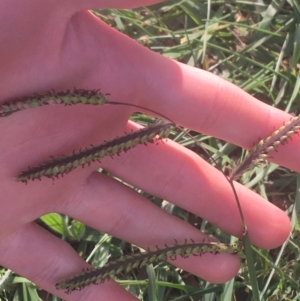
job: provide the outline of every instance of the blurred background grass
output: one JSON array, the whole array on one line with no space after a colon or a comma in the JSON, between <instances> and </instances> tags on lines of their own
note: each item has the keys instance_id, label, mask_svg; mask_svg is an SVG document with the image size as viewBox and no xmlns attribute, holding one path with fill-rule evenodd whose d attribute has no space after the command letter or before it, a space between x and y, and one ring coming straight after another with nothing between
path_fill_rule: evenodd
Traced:
<instances>
[{"instance_id":1,"label":"blurred background grass","mask_svg":"<svg viewBox=\"0 0 300 301\"><path fill-rule=\"evenodd\" d=\"M257 1L205 1L201 0L179 1L170 0L150 7L131 10L94 10L93 13L104 21L151 50L194 67L201 68L218 75L237 85L263 102L291 113L299 113L300 101L300 62L300 5L298 0ZM255 248L255 268L261 300L300 300L299 228L298 217L300 206L300 176L274 163L267 166L258 166L243 175L242 183L282 209L291 217L292 227L291 237L282 247L275 250L260 250ZM167 263L161 263L125 276L118 282L141 300L174 301L184 300L199 301L253 300L253 293L246 264L242 264L240 271L236 278L224 284L218 285L211 284ZM68 217L53 213L43 217L38 222L56 235L69 242L81 256L94 266L104 265L109 255L116 257L137 251L137 248L125 242L90 228L83 224ZM14 275L3 268L0 272L2 280L9 279L0 284L0 300L61 300L41 290L28 280L21 277L10 277ZM242 157L247 153L235 146L209 136L191 132L194 137L212 154L222 169L234 164L232 160ZM181 218L223 242L230 242L233 238L202 219L174 206L166 201L147 194L133 187L162 209ZM173 130L172 139L201 154L201 150L194 140L179 131ZM144 125L152 121L151 117L135 113L132 119Z\"/></svg>"}]
</instances>

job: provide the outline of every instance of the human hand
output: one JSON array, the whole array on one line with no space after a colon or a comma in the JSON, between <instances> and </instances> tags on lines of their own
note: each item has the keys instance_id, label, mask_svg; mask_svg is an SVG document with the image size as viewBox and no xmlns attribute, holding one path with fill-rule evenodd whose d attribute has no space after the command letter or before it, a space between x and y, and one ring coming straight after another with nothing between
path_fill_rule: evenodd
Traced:
<instances>
[{"instance_id":1,"label":"human hand","mask_svg":"<svg viewBox=\"0 0 300 301\"><path fill-rule=\"evenodd\" d=\"M164 144L137 147L118 157L108 158L97 164L75 170L53 183L50 178L25 184L15 182L19 172L46 160L51 156L67 154L74 150L112 138L132 129L137 129L137 125L127 121L133 110L129 107L49 106L17 113L0 120L1 142L1 205L0 219L3 225L0 237L0 264L9 268L30 279L49 292L69 300L93 300L100 297L104 300L135 300L112 280L67 296L53 286L56 282L81 270L87 265L68 245L39 227L33 221L40 216L50 212L57 212L66 214L85 223L94 228L145 248L190 238L201 241L205 236L191 226L160 210L136 193L102 174L93 171L100 166L139 188L173 203L208 220L228 233L242 237L242 227L232 190L223 175L190 151L170 141ZM37 0L11 2L7 0L0 3L1 40L0 61L1 102L34 93L40 93L53 89L57 91L75 88L95 89L100 87L102 92L111 94L110 100L138 104L160 112L183 126L221 138L249 149L261 137L265 137L289 118L288 114L262 104L233 85L209 73L183 65L160 56L146 49L104 24L83 9L95 7L113 7L123 8L141 5L141 1L49 1L45 4ZM246 219L252 243L264 248L271 248L280 245L288 236L290 228L289 221L284 213L241 185L236 186ZM205 257L176 261L176 265L212 282L223 282L233 277L239 266L239 259L228 254L210 257ZM295 137L292 142L281 148L274 158L277 163L300 170L298 156L299 138ZM143 5L159 1L143 1Z\"/></svg>"}]
</instances>

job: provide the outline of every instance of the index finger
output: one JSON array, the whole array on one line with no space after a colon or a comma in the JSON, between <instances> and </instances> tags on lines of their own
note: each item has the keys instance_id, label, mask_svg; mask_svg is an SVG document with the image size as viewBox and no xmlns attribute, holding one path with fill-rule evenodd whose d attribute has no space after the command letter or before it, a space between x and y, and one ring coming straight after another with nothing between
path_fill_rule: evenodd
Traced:
<instances>
[{"instance_id":1,"label":"index finger","mask_svg":"<svg viewBox=\"0 0 300 301\"><path fill-rule=\"evenodd\" d=\"M267 105L259 101L236 86L217 76L211 73L172 61L154 54L149 65L148 76L143 92L142 103L145 107L154 108L160 113L165 115L183 126L227 141L248 149L252 148L261 138L265 138L291 118L289 114L273 107ZM299 152L297 150L300 146L300 140L298 136L293 136L293 139L287 144L278 148L279 152L272 155L272 161L295 170L300 170ZM161 75L155 78L155 74Z\"/></svg>"}]
</instances>

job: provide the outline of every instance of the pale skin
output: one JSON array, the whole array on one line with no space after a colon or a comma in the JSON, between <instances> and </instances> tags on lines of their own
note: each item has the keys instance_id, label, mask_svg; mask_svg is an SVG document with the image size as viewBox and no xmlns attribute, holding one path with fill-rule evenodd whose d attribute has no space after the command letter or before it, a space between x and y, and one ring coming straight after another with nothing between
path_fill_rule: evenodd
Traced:
<instances>
[{"instance_id":1,"label":"pale skin","mask_svg":"<svg viewBox=\"0 0 300 301\"><path fill-rule=\"evenodd\" d=\"M231 189L223 175L195 154L170 141L148 146L139 146L123 155L83 168L79 168L59 180L44 179L26 184L16 182L16 177L20 171L55 156L69 153L76 149L110 139L132 129L137 129L136 125L127 121L134 109L127 107L51 106L20 112L0 120L1 141L0 146L0 218L1 222L0 243L0 264L28 278L44 289L66 300L136 300L115 282L109 281L102 285L93 285L69 295L55 289L55 282L80 271L88 266L67 243L53 236L35 224L34 220L49 212L63 213L79 220L100 231L106 232L144 248L173 243L174 239L181 240L188 238L201 241L205 236L193 227L165 213L131 190L94 170L101 166L130 183L154 195L167 200L210 221L228 233L242 237L241 221ZM0 68L1 102L34 93L40 93L53 89L58 91L72 88L99 89L111 95L110 100L137 104L150 108L170 117L177 123L194 130L215 136L249 149L261 137L265 137L291 117L288 114L263 104L233 85L210 73L181 64L163 57L145 48L101 22L85 10L93 8L132 8L141 5L149 5L160 1L104 0L77 1L1 0L0 6ZM263 248L273 248L282 244L289 235L290 223L285 213L241 185L236 184L252 243ZM177 266L212 282L220 283L231 279L238 270L240 262L237 256L226 254L210 255L175 261ZM274 155L274 161L284 166L300 171L300 138L296 135Z\"/></svg>"}]
</instances>

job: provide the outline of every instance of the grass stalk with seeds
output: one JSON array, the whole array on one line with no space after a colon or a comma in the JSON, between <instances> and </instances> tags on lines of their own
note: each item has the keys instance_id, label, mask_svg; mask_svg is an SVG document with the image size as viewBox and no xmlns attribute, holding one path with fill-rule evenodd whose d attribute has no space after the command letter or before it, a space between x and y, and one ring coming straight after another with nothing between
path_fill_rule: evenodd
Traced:
<instances>
[{"instance_id":1,"label":"grass stalk with seeds","mask_svg":"<svg viewBox=\"0 0 300 301\"><path fill-rule=\"evenodd\" d=\"M168 259L175 260L178 255L186 259L189 255L200 256L206 254L206 253L217 254L224 252L239 255L242 259L244 255L241 247L236 244L229 245L213 242L204 242L198 243L193 241L184 243L178 243L172 246L166 246L163 248L157 248L156 250L143 253L138 253L121 257L115 260L108 262L105 266L98 268L91 268L69 278L64 279L55 285L57 289L64 289L68 294L75 290L80 290L88 285L97 283L97 281L101 283L110 278L115 277L123 273L127 274L133 270L141 268L145 266L167 260Z\"/></svg>"},{"instance_id":2,"label":"grass stalk with seeds","mask_svg":"<svg viewBox=\"0 0 300 301\"><path fill-rule=\"evenodd\" d=\"M53 179L68 173L80 166L89 165L93 162L98 161L104 157L118 155L122 152L125 152L139 144L151 143L156 136L160 139L167 138L173 125L174 124L168 123L166 124L160 124L121 136L98 145L92 145L83 150L75 151L72 154L56 157L20 173L17 178L17 181L27 183L28 180L33 180L37 179L41 180L41 177L47 177Z\"/></svg>"},{"instance_id":3,"label":"grass stalk with seeds","mask_svg":"<svg viewBox=\"0 0 300 301\"><path fill-rule=\"evenodd\" d=\"M291 118L291 119L278 129L274 131L271 135L264 139L261 139L258 144L253 147L245 159L236 166L229 177L231 181L240 179L241 176L249 169L253 166L265 161L269 156L269 152L277 150L278 146L284 144L290 136L298 132L300 128L300 116L296 116Z\"/></svg>"},{"instance_id":4,"label":"grass stalk with seeds","mask_svg":"<svg viewBox=\"0 0 300 301\"><path fill-rule=\"evenodd\" d=\"M98 90L74 89L73 91L68 90L59 92L52 91L42 94L36 94L32 96L28 96L16 99L11 101L7 101L0 105L0 117L4 117L8 116L12 114L23 110L36 108L47 105L58 104L62 104L66 106L74 105L78 104L91 105L103 105L108 101L107 96L110 94L103 94Z\"/></svg>"}]
</instances>

